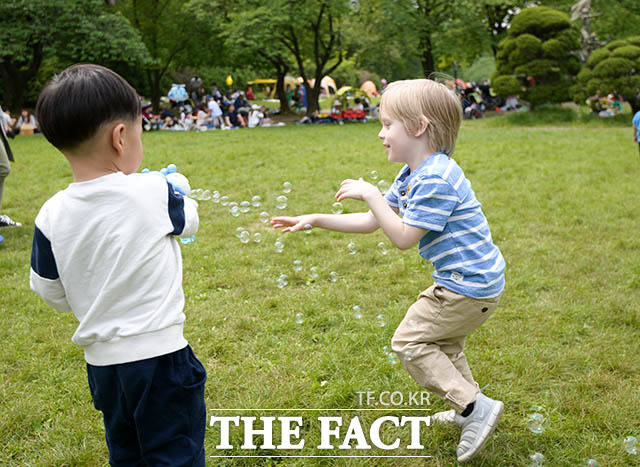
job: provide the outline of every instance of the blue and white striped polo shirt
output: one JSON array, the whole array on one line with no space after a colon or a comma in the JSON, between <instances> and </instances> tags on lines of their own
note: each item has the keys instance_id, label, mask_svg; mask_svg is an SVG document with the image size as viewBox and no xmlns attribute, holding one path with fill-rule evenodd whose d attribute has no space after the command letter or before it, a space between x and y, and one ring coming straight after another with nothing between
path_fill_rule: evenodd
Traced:
<instances>
[{"instance_id":1,"label":"blue and white striped polo shirt","mask_svg":"<svg viewBox=\"0 0 640 467\"><path fill-rule=\"evenodd\" d=\"M489 298L501 295L505 282L504 276L505 262L499 249L493 244L489 226L468 180L455 160L442 153L436 153L428 157L412 174L407 164L402 168L385 197L389 205L399 210L404 223L429 230L419 242L419 252L422 257L432 262L435 269L433 276L435 282L457 293L474 298Z\"/></svg>"}]
</instances>

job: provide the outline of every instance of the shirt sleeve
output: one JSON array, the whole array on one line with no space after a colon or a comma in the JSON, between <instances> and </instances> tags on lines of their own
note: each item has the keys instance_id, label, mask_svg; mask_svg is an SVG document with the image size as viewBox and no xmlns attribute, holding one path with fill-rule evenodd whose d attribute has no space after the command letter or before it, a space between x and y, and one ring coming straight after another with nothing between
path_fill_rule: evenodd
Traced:
<instances>
[{"instance_id":1,"label":"shirt sleeve","mask_svg":"<svg viewBox=\"0 0 640 467\"><path fill-rule=\"evenodd\" d=\"M199 224L198 207L197 202L190 198L184 196L174 190L171 184L167 181L168 191L168 213L174 230L169 234L187 238L193 236L197 232Z\"/></svg>"},{"instance_id":2,"label":"shirt sleeve","mask_svg":"<svg viewBox=\"0 0 640 467\"><path fill-rule=\"evenodd\" d=\"M51 242L38 226L38 222L45 216L41 214L36 219L36 225L34 231L31 259L30 278L30 288L38 295L49 305L55 309L62 312L72 312L71 308L67 300L65 291L60 279L57 267L51 246Z\"/></svg>"},{"instance_id":3,"label":"shirt sleeve","mask_svg":"<svg viewBox=\"0 0 640 467\"><path fill-rule=\"evenodd\" d=\"M411 188L406 209L403 215L403 222L410 225L438 232L443 231L448 220L454 210L459 203L459 199L456 190L446 181L440 177L436 176L430 176L419 179Z\"/></svg>"}]
</instances>

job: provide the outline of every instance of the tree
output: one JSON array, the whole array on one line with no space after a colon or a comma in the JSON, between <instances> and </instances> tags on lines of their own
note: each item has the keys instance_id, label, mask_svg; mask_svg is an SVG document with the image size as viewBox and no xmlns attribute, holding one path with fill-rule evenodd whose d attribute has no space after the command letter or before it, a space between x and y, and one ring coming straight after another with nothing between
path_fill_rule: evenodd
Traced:
<instances>
[{"instance_id":1,"label":"tree","mask_svg":"<svg viewBox=\"0 0 640 467\"><path fill-rule=\"evenodd\" d=\"M281 18L285 18L289 21L283 28L274 32L276 37L293 56L305 87L308 102L307 116L319 109L319 97L321 89L320 83L324 76L332 73L342 62L346 55L342 40L342 30L343 22L349 10L349 2L345 0L319 0L299 2L294 0L279 0L272 4L273 14ZM310 79L314 79L314 86L310 84Z\"/></svg>"},{"instance_id":2,"label":"tree","mask_svg":"<svg viewBox=\"0 0 640 467\"><path fill-rule=\"evenodd\" d=\"M269 68L275 72L276 80L276 95L280 102L280 114L291 113L284 84L287 73L292 68L291 55L284 45L282 41L273 41L272 30L286 27L287 22L285 17L274 15L270 8L264 5L254 4L251 9L244 5L236 11L231 13L229 20L224 26L224 31L223 35L226 47L232 51L231 56L236 63L254 64L260 68Z\"/></svg>"},{"instance_id":3,"label":"tree","mask_svg":"<svg viewBox=\"0 0 640 467\"><path fill-rule=\"evenodd\" d=\"M185 52L192 40L201 39L201 36L195 37L191 34L193 16L189 15L188 0L122 0L117 2L117 7L131 22L139 32L150 55L150 60L145 63L144 70L149 88L151 101L154 112L158 112L160 100L162 93L162 80L169 71L180 53ZM202 48L206 45L201 43Z\"/></svg>"},{"instance_id":4,"label":"tree","mask_svg":"<svg viewBox=\"0 0 640 467\"><path fill-rule=\"evenodd\" d=\"M13 112L19 112L23 105L24 94L46 58L56 57L59 62L68 64L80 61L99 63L107 66L122 63L142 63L147 57L145 47L140 45L140 37L127 20L120 15L109 12L100 0L4 0L0 5L0 68L3 80L7 107Z\"/></svg>"},{"instance_id":5,"label":"tree","mask_svg":"<svg viewBox=\"0 0 640 467\"><path fill-rule=\"evenodd\" d=\"M593 52L585 65L578 75L577 83L573 89L573 97L576 102L582 104L589 97L595 95L603 96L612 93L616 93L631 104L633 113L640 111L640 102L638 102L638 94L640 90L640 36L634 36L626 39L616 40Z\"/></svg>"},{"instance_id":6,"label":"tree","mask_svg":"<svg viewBox=\"0 0 640 467\"><path fill-rule=\"evenodd\" d=\"M512 94L514 80L518 81L521 86L518 96L529 102L532 108L545 102L562 102L569 99L569 90L575 80L575 76L580 69L580 62L575 54L579 47L577 32L571 25L567 14L547 7L534 7L523 10L514 17L506 38L500 42L497 55L496 71L492 79L493 87L496 93L505 97Z\"/></svg>"}]
</instances>

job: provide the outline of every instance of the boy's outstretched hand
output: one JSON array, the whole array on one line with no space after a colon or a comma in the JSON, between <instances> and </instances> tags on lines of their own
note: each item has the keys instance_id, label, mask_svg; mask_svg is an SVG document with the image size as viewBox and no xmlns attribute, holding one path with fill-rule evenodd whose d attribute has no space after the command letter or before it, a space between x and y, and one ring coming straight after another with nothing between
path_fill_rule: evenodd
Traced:
<instances>
[{"instance_id":1,"label":"boy's outstretched hand","mask_svg":"<svg viewBox=\"0 0 640 467\"><path fill-rule=\"evenodd\" d=\"M283 216L271 218L271 225L275 228L285 227L282 231L283 233L292 232L290 233L296 232L300 230L307 230L313 227L314 217L313 215L301 215L303 216L291 217Z\"/></svg>"},{"instance_id":2,"label":"boy's outstretched hand","mask_svg":"<svg viewBox=\"0 0 640 467\"><path fill-rule=\"evenodd\" d=\"M341 184L341 186L335 196L338 201L348 198L366 201L373 196L381 196L379 189L361 178L357 180L349 179L344 180Z\"/></svg>"}]
</instances>

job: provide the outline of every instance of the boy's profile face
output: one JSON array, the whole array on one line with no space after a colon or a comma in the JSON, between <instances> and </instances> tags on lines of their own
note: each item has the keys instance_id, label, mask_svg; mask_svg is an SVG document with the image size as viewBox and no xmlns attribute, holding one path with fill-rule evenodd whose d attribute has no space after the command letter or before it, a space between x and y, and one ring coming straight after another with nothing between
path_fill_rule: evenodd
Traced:
<instances>
[{"instance_id":1,"label":"boy's profile face","mask_svg":"<svg viewBox=\"0 0 640 467\"><path fill-rule=\"evenodd\" d=\"M385 147L389 162L407 162L406 157L414 149L417 142L416 138L409 135L406 131L403 122L392 117L383 111L380 111L380 119L382 126L378 136Z\"/></svg>"}]
</instances>

